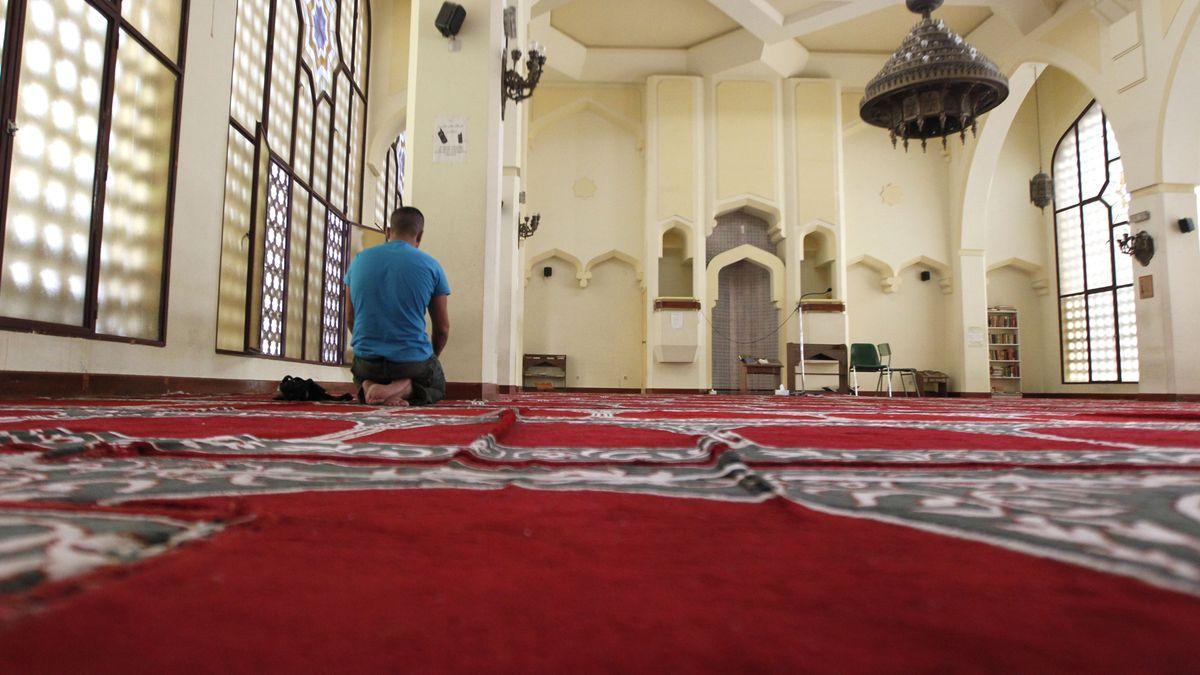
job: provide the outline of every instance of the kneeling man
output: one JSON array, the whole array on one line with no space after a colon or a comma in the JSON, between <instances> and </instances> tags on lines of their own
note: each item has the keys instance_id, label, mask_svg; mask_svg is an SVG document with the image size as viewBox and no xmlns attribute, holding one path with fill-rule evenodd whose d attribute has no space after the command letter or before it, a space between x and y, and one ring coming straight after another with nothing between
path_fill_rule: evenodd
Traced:
<instances>
[{"instance_id":1,"label":"kneeling man","mask_svg":"<svg viewBox=\"0 0 1200 675\"><path fill-rule=\"evenodd\" d=\"M363 251L355 257L345 277L350 299L349 320L352 330L352 346L355 358L352 369L360 401L373 405L433 405L445 397L445 376L438 358L446 345L449 334L448 298L450 288L442 267L433 257L419 250L424 230L424 215L414 207L402 207L392 214L389 225L389 242ZM426 332L426 311L432 320L432 340Z\"/></svg>"}]
</instances>

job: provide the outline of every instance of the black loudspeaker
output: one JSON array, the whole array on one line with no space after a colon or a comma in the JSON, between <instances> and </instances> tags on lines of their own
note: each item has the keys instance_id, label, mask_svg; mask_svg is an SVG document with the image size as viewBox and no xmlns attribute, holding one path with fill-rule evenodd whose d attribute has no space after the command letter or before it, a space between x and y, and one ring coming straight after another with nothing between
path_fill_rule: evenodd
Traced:
<instances>
[{"instance_id":1,"label":"black loudspeaker","mask_svg":"<svg viewBox=\"0 0 1200 675\"><path fill-rule=\"evenodd\" d=\"M932 278L932 273L929 271L922 271L920 274L921 281L926 282L930 281Z\"/></svg>"},{"instance_id":2,"label":"black loudspeaker","mask_svg":"<svg viewBox=\"0 0 1200 675\"><path fill-rule=\"evenodd\" d=\"M465 9L460 5L450 2L444 2L435 21L435 26L444 37L451 38L455 37L460 30L465 19L466 13Z\"/></svg>"},{"instance_id":3,"label":"black loudspeaker","mask_svg":"<svg viewBox=\"0 0 1200 675\"><path fill-rule=\"evenodd\" d=\"M553 273L553 268L548 266L543 268L543 275L546 279L552 277Z\"/></svg>"},{"instance_id":4,"label":"black loudspeaker","mask_svg":"<svg viewBox=\"0 0 1200 675\"><path fill-rule=\"evenodd\" d=\"M1190 233L1196 230L1196 224L1194 220L1190 218L1184 218L1178 221L1178 223L1181 232Z\"/></svg>"}]
</instances>

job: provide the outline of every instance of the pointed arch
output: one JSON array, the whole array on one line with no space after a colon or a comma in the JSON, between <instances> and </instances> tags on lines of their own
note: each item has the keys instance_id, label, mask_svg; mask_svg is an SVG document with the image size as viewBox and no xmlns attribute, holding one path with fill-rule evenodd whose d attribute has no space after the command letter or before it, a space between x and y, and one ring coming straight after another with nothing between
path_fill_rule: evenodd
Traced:
<instances>
[{"instance_id":1,"label":"pointed arch","mask_svg":"<svg viewBox=\"0 0 1200 675\"><path fill-rule=\"evenodd\" d=\"M898 289L900 281L897 272L887 263L879 259L869 255L861 255L848 262L847 269L859 265L863 266L879 274L881 289L884 293L895 293Z\"/></svg>"},{"instance_id":2,"label":"pointed arch","mask_svg":"<svg viewBox=\"0 0 1200 675\"><path fill-rule=\"evenodd\" d=\"M1200 184L1200 161L1197 157L1197 150L1200 146L1200 118L1195 111L1195 93L1200 87L1200 2L1193 7L1191 15L1183 26L1178 50L1174 57L1163 101L1157 152L1159 178L1164 183L1193 185ZM1177 15L1176 23L1182 23Z\"/></svg>"},{"instance_id":3,"label":"pointed arch","mask_svg":"<svg viewBox=\"0 0 1200 675\"><path fill-rule=\"evenodd\" d=\"M772 301L777 308L782 308L785 297L786 271L784 263L777 257L755 246L744 244L714 257L707 267L707 296L710 309L716 306L719 298L719 272L726 267L745 260L767 269L771 276Z\"/></svg>"},{"instance_id":4,"label":"pointed arch","mask_svg":"<svg viewBox=\"0 0 1200 675\"><path fill-rule=\"evenodd\" d=\"M658 223L658 235L657 257L661 258L664 254L663 240L668 231L673 229L681 231L684 241L684 262L694 259L693 240L695 235L693 222L688 219L675 215Z\"/></svg>"},{"instance_id":5,"label":"pointed arch","mask_svg":"<svg viewBox=\"0 0 1200 675\"><path fill-rule=\"evenodd\" d=\"M822 235L826 240L832 252L831 260L837 259L839 237L836 228L831 224L822 220L813 220L806 224L795 229L795 233L801 260L804 260L804 242L809 235L816 233Z\"/></svg>"},{"instance_id":6,"label":"pointed arch","mask_svg":"<svg viewBox=\"0 0 1200 675\"><path fill-rule=\"evenodd\" d=\"M836 226L824 220L816 219L796 228L796 235L801 239L814 232L820 232L829 237L831 241L838 242L838 234Z\"/></svg>"},{"instance_id":7,"label":"pointed arch","mask_svg":"<svg viewBox=\"0 0 1200 675\"><path fill-rule=\"evenodd\" d=\"M988 273L1004 269L1012 269L1022 273L1031 278L1031 285L1037 295L1042 296L1047 295L1049 291L1049 281L1044 266L1018 257L1013 257L988 265Z\"/></svg>"},{"instance_id":8,"label":"pointed arch","mask_svg":"<svg viewBox=\"0 0 1200 675\"><path fill-rule=\"evenodd\" d=\"M897 271L896 276L898 277L910 268L917 267L924 267L935 273L938 277L939 283L943 294L949 295L953 293L953 282L952 271L950 266L935 259L922 255L911 259L900 265Z\"/></svg>"},{"instance_id":9,"label":"pointed arch","mask_svg":"<svg viewBox=\"0 0 1200 675\"><path fill-rule=\"evenodd\" d=\"M633 268L640 286L644 288L644 277L642 264L637 258L621 251L613 249L591 259L585 266L583 270L583 275L580 279L580 286L586 288L592 277L594 268L609 261L615 260L626 264Z\"/></svg>"},{"instance_id":10,"label":"pointed arch","mask_svg":"<svg viewBox=\"0 0 1200 675\"><path fill-rule=\"evenodd\" d=\"M717 224L717 220L723 216L740 211L744 211L767 222L769 232L775 241L782 235L782 214L780 208L772 201L760 196L752 194L743 194L724 200L716 205L713 215L706 227L705 236L711 235Z\"/></svg>"},{"instance_id":11,"label":"pointed arch","mask_svg":"<svg viewBox=\"0 0 1200 675\"><path fill-rule=\"evenodd\" d=\"M538 264L556 258L573 266L576 272L576 277L582 286L586 286L585 275L585 268L580 259L560 249L554 248L538 254L529 260L526 264L525 276L526 284L532 278L533 270Z\"/></svg>"},{"instance_id":12,"label":"pointed arch","mask_svg":"<svg viewBox=\"0 0 1200 675\"><path fill-rule=\"evenodd\" d=\"M632 120L599 102L589 98L585 98L560 107L530 122L528 134L529 142L533 142L542 132L571 117L582 112L589 112L598 116L631 135L636 139L637 147L640 152L644 149L644 132L641 124Z\"/></svg>"}]
</instances>

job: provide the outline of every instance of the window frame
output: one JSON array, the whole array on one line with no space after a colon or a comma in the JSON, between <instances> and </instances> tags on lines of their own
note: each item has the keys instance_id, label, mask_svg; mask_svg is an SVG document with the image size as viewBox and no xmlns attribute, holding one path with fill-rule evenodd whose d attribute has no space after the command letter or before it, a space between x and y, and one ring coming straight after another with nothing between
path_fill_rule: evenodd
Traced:
<instances>
[{"instance_id":1,"label":"window frame","mask_svg":"<svg viewBox=\"0 0 1200 675\"><path fill-rule=\"evenodd\" d=\"M1103 200L1113 180L1111 168L1114 162L1123 162L1123 155L1119 153L1114 156L1110 147L1109 116L1101 109L1105 180L1094 197L1083 198L1083 166L1082 155L1079 151L1080 125L1087 115L1100 105L1094 98L1071 123L1055 145L1051 158L1052 181L1058 185L1057 159L1063 144L1071 137L1076 142L1075 178L1079 199L1068 205L1060 207L1056 195L1053 206L1058 328L1058 338L1060 353L1060 377L1062 385L1110 385L1137 384L1139 379L1126 379L1122 358L1119 291L1136 287L1136 278L1125 284L1119 284L1115 258L1119 250L1113 234L1118 227L1131 226L1131 221L1114 222L1113 207ZM1117 380L1095 380L1092 353L1092 337L1090 297L1111 292L1113 300L1114 340L1116 355ZM1087 273L1087 243L1085 209L1093 203L1104 204L1108 215L1110 284L1106 286L1090 287ZM1068 362L1063 310L1063 300L1073 298L1083 298L1087 334L1088 362L1088 379L1084 381L1069 381L1067 373ZM1063 294L1062 283L1062 252L1060 246L1060 215L1072 210L1079 211L1079 219L1083 291Z\"/></svg>"},{"instance_id":2,"label":"window frame","mask_svg":"<svg viewBox=\"0 0 1200 675\"><path fill-rule=\"evenodd\" d=\"M179 147L191 0L182 0L178 52L174 59L162 51L123 16L120 0L83 0L108 20L98 116L98 127L83 320L80 326L0 316L0 331L40 334L158 347L166 346L173 234L179 159ZM96 330L99 313L99 286L109 163L109 146L111 141L117 60L122 32L127 35L176 77L175 87L162 253L163 259L156 340L108 334ZM6 29L0 48L4 76L0 89L0 123L6 124L15 117L19 96L28 0L9 0ZM11 179L14 134L0 128L0 184L7 187L0 200L0 267L3 263Z\"/></svg>"},{"instance_id":3,"label":"window frame","mask_svg":"<svg viewBox=\"0 0 1200 675\"><path fill-rule=\"evenodd\" d=\"M342 60L331 70L328 90L318 89L316 75L304 59L305 3L300 0L248 0L268 2L262 96L260 118L253 132L237 118L231 96L227 133L237 134L254 147L250 206L249 249L246 255L246 289L241 350L220 346L220 311L217 320L218 343L215 349L217 354L304 364L337 367L346 365L345 353L348 342L346 315L349 296L339 278L340 315L337 329L338 345L327 345L319 336L314 355L309 348L309 297L313 258L314 228L321 227L321 275L327 277L328 225L334 215L342 226L342 276L353 256L352 245L354 229L380 231L376 228L353 221L345 211L356 202L361 221L368 208L364 204L368 115L364 111L358 152L357 201L351 201L351 172L356 170L354 163L353 115L359 105L369 112L371 64L370 56L373 43L373 10L370 0L338 0L328 38L335 41ZM262 290L262 267L258 251L260 199L269 192L258 189L266 178L261 172L279 164L289 178L293 193L288 196L287 238L289 254L286 258L280 354L264 353L258 346L261 340L261 303L254 300ZM271 147L267 130L271 120L271 94L276 57L277 9L281 1L297 4L300 32L295 55L296 76L292 94L291 132L282 148ZM287 331L290 275L290 243L293 226L305 228L304 300L301 311L300 357L287 355ZM299 146L301 97L311 92L311 136L306 177L298 174L297 163ZM342 45L342 14L348 3L353 7L352 27L362 16L364 49L360 75L354 68L357 45L357 29L350 45ZM337 130L335 117L343 112L339 94L343 77L351 104L343 159L335 157ZM306 223L294 223L291 205L297 186L307 194ZM325 158L316 157L322 105L329 108ZM334 203L334 177L337 160L344 162L345 173L340 186L346 210ZM322 171L324 188L329 197L316 191L317 176ZM322 336L327 328L320 322L315 329ZM337 353L337 360L325 359L323 353ZM228 165L223 203L227 205ZM234 59L238 48L235 17ZM322 281L323 302L328 284ZM222 220L222 233L226 225L227 214ZM324 224L316 223L318 215L324 219ZM355 80L361 75L362 85Z\"/></svg>"}]
</instances>

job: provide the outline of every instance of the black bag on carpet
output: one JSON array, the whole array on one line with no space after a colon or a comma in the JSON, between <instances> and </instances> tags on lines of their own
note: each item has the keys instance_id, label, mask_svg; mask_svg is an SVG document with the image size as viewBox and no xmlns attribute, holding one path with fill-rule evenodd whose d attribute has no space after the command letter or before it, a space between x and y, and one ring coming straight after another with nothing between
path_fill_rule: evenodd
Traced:
<instances>
[{"instance_id":1,"label":"black bag on carpet","mask_svg":"<svg viewBox=\"0 0 1200 675\"><path fill-rule=\"evenodd\" d=\"M351 401L354 397L350 394L344 394L340 396L332 396L320 385L311 379L303 379L291 376L285 376L278 387L279 395L274 400L287 401Z\"/></svg>"}]
</instances>

